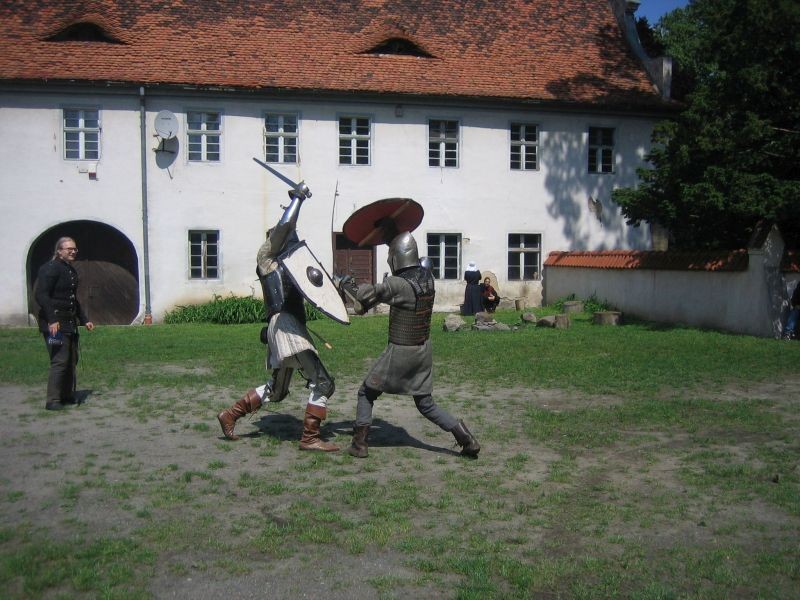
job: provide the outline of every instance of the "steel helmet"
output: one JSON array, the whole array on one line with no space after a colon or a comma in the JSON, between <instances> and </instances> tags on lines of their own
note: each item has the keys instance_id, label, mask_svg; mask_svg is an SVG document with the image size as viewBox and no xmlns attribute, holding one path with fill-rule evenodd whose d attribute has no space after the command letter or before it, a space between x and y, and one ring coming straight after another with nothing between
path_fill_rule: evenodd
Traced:
<instances>
[{"instance_id":1,"label":"steel helmet","mask_svg":"<svg viewBox=\"0 0 800 600\"><path fill-rule=\"evenodd\" d=\"M389 245L388 262L393 275L407 268L419 266L419 260L417 244L410 232L404 232L394 237Z\"/></svg>"}]
</instances>

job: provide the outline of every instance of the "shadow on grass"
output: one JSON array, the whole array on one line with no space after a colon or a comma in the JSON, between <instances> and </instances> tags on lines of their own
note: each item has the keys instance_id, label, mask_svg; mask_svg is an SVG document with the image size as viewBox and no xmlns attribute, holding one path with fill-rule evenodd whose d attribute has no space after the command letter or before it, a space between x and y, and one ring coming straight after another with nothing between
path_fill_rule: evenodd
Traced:
<instances>
[{"instance_id":1,"label":"shadow on grass","mask_svg":"<svg viewBox=\"0 0 800 600\"><path fill-rule=\"evenodd\" d=\"M87 402L87 399L93 394L94 390L90 389L86 389L82 390L76 390L74 394L74 398L75 398L78 405L81 405Z\"/></svg>"},{"instance_id":2,"label":"shadow on grass","mask_svg":"<svg viewBox=\"0 0 800 600\"><path fill-rule=\"evenodd\" d=\"M381 419L375 419L371 427L368 440L369 446L374 447L411 447L436 453L452 455L460 455L455 450L427 444L410 435L404 428L393 425ZM256 438L265 435L281 441L293 442L300 439L302 432L302 421L295 416L291 415L270 412L262 415L257 422L252 423L259 429L250 433L238 433L243 439ZM337 445L349 440L352 430L352 420L323 423L321 430L321 437L329 441L335 432L337 439Z\"/></svg>"},{"instance_id":3,"label":"shadow on grass","mask_svg":"<svg viewBox=\"0 0 800 600\"><path fill-rule=\"evenodd\" d=\"M369 433L368 442L369 446L382 447L412 447L436 453L452 455L460 454L451 448L445 448L428 444L410 435L404 428L393 425L381 419L374 419ZM352 421L330 424L339 435L349 435L352 431Z\"/></svg>"},{"instance_id":4,"label":"shadow on grass","mask_svg":"<svg viewBox=\"0 0 800 600\"><path fill-rule=\"evenodd\" d=\"M703 327L678 323L673 323L659 322L644 320L633 317L623 316L623 323L619 326L623 327L628 326L635 326L645 331L658 332L681 332L679 331L710 333L733 337L753 337L743 333L727 331L710 327Z\"/></svg>"}]
</instances>

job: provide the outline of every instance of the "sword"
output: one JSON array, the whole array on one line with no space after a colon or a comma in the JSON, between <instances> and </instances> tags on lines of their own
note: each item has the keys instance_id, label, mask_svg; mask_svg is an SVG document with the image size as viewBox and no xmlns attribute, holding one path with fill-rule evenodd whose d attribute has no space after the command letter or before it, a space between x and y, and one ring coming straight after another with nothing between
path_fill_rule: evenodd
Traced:
<instances>
[{"instance_id":1,"label":"sword","mask_svg":"<svg viewBox=\"0 0 800 600\"><path fill-rule=\"evenodd\" d=\"M327 349L332 349L333 347L327 340L307 326L306 329L322 342Z\"/></svg>"},{"instance_id":2,"label":"sword","mask_svg":"<svg viewBox=\"0 0 800 600\"><path fill-rule=\"evenodd\" d=\"M292 188L290 195L295 195L303 199L310 198L312 194L308 186L302 180L298 183L296 183L278 171L262 161L254 157L253 158L254 161L263 167Z\"/></svg>"}]
</instances>

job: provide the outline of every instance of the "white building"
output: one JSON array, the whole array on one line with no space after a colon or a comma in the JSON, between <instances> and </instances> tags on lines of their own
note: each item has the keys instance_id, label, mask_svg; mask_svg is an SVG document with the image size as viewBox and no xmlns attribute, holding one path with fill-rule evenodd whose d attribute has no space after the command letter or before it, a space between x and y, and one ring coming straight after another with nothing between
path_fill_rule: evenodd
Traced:
<instances>
[{"instance_id":1,"label":"white building","mask_svg":"<svg viewBox=\"0 0 800 600\"><path fill-rule=\"evenodd\" d=\"M421 252L435 259L438 309L454 309L463 299L463 270L469 260L497 275L501 294L540 303L542 262L551 250L649 249L650 231L627 226L609 196L615 187L635 186L655 122L669 111L668 79L651 78L627 32L636 4L615 0L558 0L494 2L421 1L413 7L366 1L349 3L234 2L217 15L218 3L197 1L189 14L145 0L119 4L113 0L45 1L0 6L4 27L0 34L0 195L6 252L0 288L0 324L26 323L35 309L32 292L38 267L48 259L58 236L74 236L80 249L81 295L95 323L140 323L149 312L156 321L177 305L205 301L214 295L261 293L254 271L256 251L288 200L288 186L252 160L264 160L291 180L305 180L314 195L302 207L298 231L330 272L353 272L359 279L375 281L386 271L386 248L356 249L341 236L342 224L355 209L383 197L411 197L423 206L426 216L415 234Z\"/></svg>"}]
</instances>

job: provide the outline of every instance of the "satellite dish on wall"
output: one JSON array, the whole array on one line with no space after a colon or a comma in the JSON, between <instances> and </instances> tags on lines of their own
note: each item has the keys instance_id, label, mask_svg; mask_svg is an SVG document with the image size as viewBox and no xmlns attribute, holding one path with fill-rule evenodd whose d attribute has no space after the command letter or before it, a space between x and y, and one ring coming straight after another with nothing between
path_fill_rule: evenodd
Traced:
<instances>
[{"instance_id":1,"label":"satellite dish on wall","mask_svg":"<svg viewBox=\"0 0 800 600\"><path fill-rule=\"evenodd\" d=\"M165 140L174 138L178 131L179 126L177 117L171 111L163 110L158 113L155 118L155 129L158 135Z\"/></svg>"}]
</instances>

